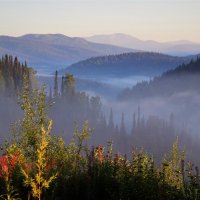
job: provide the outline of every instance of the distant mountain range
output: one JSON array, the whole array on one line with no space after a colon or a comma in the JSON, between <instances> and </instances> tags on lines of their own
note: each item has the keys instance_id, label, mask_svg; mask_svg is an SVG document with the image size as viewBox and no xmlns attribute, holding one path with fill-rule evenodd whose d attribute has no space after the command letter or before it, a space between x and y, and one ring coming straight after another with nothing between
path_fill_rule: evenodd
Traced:
<instances>
[{"instance_id":1,"label":"distant mountain range","mask_svg":"<svg viewBox=\"0 0 200 200\"><path fill-rule=\"evenodd\" d=\"M38 72L46 74L51 73L57 69L63 68L75 62L91 57L104 55L117 54L127 52L133 52L136 50L116 46L112 45L99 44L88 41L82 38L74 37L69 37L64 35L58 34L31 34L18 37L0 36L0 55L9 54L15 55L21 60L27 60L29 64L33 66Z\"/></svg>"},{"instance_id":2,"label":"distant mountain range","mask_svg":"<svg viewBox=\"0 0 200 200\"><path fill-rule=\"evenodd\" d=\"M136 53L127 53L116 55L104 56L100 57L96 57L84 60L74 64L64 69L59 71L60 74L71 73L78 77L84 78L97 77L118 77L120 78L134 76L147 76L151 77L162 73L170 69L172 69L183 63L187 63L193 58L189 56L185 57L170 56L157 53L140 52Z\"/></svg>"},{"instance_id":3,"label":"distant mountain range","mask_svg":"<svg viewBox=\"0 0 200 200\"><path fill-rule=\"evenodd\" d=\"M132 101L132 100L148 98L153 97L162 97L167 98L175 96L179 97L179 103L184 102L189 104L192 100L199 102L199 101L200 100L195 97L200 94L200 58L196 58L198 59L196 61L192 60L191 62L187 64L183 64L172 70L170 70L164 73L159 77L155 77L153 80L149 81L144 81L139 83L131 88L132 89L128 88L122 91L119 96L119 99L125 101Z\"/></svg>"},{"instance_id":4,"label":"distant mountain range","mask_svg":"<svg viewBox=\"0 0 200 200\"><path fill-rule=\"evenodd\" d=\"M177 41L171 42L163 42L163 43L151 40L141 40L135 37L129 35L118 33L119 34L101 35L95 35L90 37L84 38L90 42L94 42L104 44L109 44L113 45L114 44L118 46L129 48L138 49L144 51L150 51L179 56L184 56L189 55L196 54L200 53L200 43L195 43L190 41L184 40Z\"/></svg>"},{"instance_id":5,"label":"distant mountain range","mask_svg":"<svg viewBox=\"0 0 200 200\"><path fill-rule=\"evenodd\" d=\"M53 73L57 69L61 69L83 60L93 57L105 56L133 52L140 52L149 51L165 53L173 55L192 55L196 54L200 52L200 45L189 41L179 41L173 42L161 43L154 41L143 41L128 35L123 34L103 35L95 36L87 38L74 37L70 37L60 34L30 34L18 37L4 36L0 36L0 55L9 54L15 55L21 60L26 60L33 68L37 70L39 74L49 74ZM123 59L122 63L125 61Z\"/></svg>"}]
</instances>

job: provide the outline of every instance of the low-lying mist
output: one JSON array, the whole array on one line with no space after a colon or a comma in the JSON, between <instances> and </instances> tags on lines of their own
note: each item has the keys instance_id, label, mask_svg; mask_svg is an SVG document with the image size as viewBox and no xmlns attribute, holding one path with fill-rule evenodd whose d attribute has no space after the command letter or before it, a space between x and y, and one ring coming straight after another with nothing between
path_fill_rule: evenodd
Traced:
<instances>
[{"instance_id":1,"label":"low-lying mist","mask_svg":"<svg viewBox=\"0 0 200 200\"><path fill-rule=\"evenodd\" d=\"M0 133L0 144L1 144L6 140L12 137L11 131L12 132L13 132L12 130L13 126L17 120L18 121L21 118L23 117L21 109L20 111L20 107L17 103L17 98L11 99L13 98L2 96L0 96Z\"/></svg>"},{"instance_id":2,"label":"low-lying mist","mask_svg":"<svg viewBox=\"0 0 200 200\"><path fill-rule=\"evenodd\" d=\"M109 111L111 107L113 111L114 125L120 127L121 123L122 113L124 113L124 121L128 140L126 144L130 145L135 146L143 148L158 158L166 152L170 150L171 144L176 140L177 136L182 149L186 151L187 157L196 163L200 164L200 160L198 156L200 150L199 145L200 140L199 133L200 127L199 123L200 115L200 110L198 109L200 106L200 94L194 91L189 91L185 92L181 92L173 95L166 98L160 97L153 97L139 100L135 100L128 102L106 101L104 98L103 105L103 109L106 114L108 120L109 118ZM141 123L143 127L137 128L137 127L133 130L134 126L137 126L137 121L139 117L141 119Z\"/></svg>"},{"instance_id":3,"label":"low-lying mist","mask_svg":"<svg viewBox=\"0 0 200 200\"><path fill-rule=\"evenodd\" d=\"M53 104L49 109L49 116L53 121L53 125L52 134L63 137L68 144L71 141L76 124L80 129L84 121L88 120L90 126L93 130L93 133L87 144L94 145L102 144L105 145L109 141L113 141L115 151L125 153L129 155L134 148L143 148L148 152L154 155L155 160L160 160L164 153L168 152L178 136L180 145L182 149L186 150L188 158L200 165L200 159L197 157L200 150L199 144L200 140L199 135L199 128L200 110L198 109L200 105L200 93L195 90L178 91L169 96L154 96L137 99L137 98L124 101L120 101L116 98L114 98L113 93L117 96L117 92L129 85L135 84L141 79L132 77L126 80L108 79L106 87L111 84L115 85L119 89L112 91L113 87L109 87L110 92L105 93L99 98L95 96L99 94L99 87L95 90L95 86L90 90L90 94L83 92L79 92L77 88L70 96L64 96L60 93L58 97L53 97L54 90L53 77L44 81L48 86L49 82L52 89L52 94L49 93L49 89L47 86L47 103ZM1 97L0 119L1 141L2 142L9 137L10 128L10 124L23 117L22 113L19 106L16 102L17 100L13 100L8 97ZM59 78L59 87L62 81ZM91 80L84 87L89 85ZM177 86L173 86L175 90Z\"/></svg>"},{"instance_id":4,"label":"low-lying mist","mask_svg":"<svg viewBox=\"0 0 200 200\"><path fill-rule=\"evenodd\" d=\"M104 112L107 112L108 116L108 111L111 107L113 109L118 117L115 118L116 124L120 119L121 113L124 112L126 117L127 123L128 128L132 119L133 113L137 111L139 105L143 115L147 117L152 115L157 116L163 119L168 119L172 112L174 116L176 121L177 128L183 126L188 128L193 133L198 134L199 130L200 111L198 108L200 105L200 94L195 91L186 91L184 92L180 92L167 97L152 97L141 99L137 99L123 102L114 100L115 101L108 101L104 98L102 99Z\"/></svg>"},{"instance_id":5,"label":"low-lying mist","mask_svg":"<svg viewBox=\"0 0 200 200\"><path fill-rule=\"evenodd\" d=\"M200 163L200 161L197 156L200 149L198 143L200 142L199 135L199 124L200 112L198 109L200 102L200 95L198 91L194 90L179 91L177 86L177 92L167 96L154 96L138 99L131 99L127 101L120 101L116 98L110 98L109 92L101 97L101 113L96 123L89 120L90 126L94 129L92 138L91 136L90 144L97 144L101 143L106 144L106 142L112 140L117 147L116 150L129 154L133 146L143 148L149 152L154 154L158 159L166 152L170 150L172 144L178 136L181 147L185 149L191 159L196 162ZM55 118L59 125L54 125L57 127L55 131L61 127L60 118L63 120L64 115L60 115ZM99 93L94 90L90 92L90 96L94 96ZM111 126L110 117L111 110L112 108L113 127ZM63 134L70 127L64 127L62 124L62 130ZM66 121L71 121L70 115L66 116ZM176 92L176 84L173 87ZM65 107L65 103L59 107ZM123 118L124 128L122 122L122 114ZM138 80L133 80L132 83L135 82ZM130 82L128 78L126 82ZM71 127L71 132L74 132ZM84 121L83 119L79 124ZM74 117L74 121L77 121ZM135 123L134 120L134 115L135 117ZM112 82L111 78L110 82ZM73 116L74 114L72 110Z\"/></svg>"}]
</instances>

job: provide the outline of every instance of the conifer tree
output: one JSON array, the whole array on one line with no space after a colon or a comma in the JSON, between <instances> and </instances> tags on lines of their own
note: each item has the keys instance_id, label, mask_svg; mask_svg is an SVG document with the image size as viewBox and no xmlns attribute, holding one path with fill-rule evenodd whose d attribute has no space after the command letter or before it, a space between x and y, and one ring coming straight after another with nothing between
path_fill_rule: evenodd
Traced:
<instances>
[{"instance_id":1,"label":"conifer tree","mask_svg":"<svg viewBox=\"0 0 200 200\"><path fill-rule=\"evenodd\" d=\"M70 98L74 96L75 92L75 79L73 75L71 74L66 74L64 78L64 83L63 81L64 87L64 96Z\"/></svg>"},{"instance_id":2,"label":"conifer tree","mask_svg":"<svg viewBox=\"0 0 200 200\"><path fill-rule=\"evenodd\" d=\"M57 69L55 73L54 84L54 93L53 94L54 98L57 98L59 93L58 92L58 73Z\"/></svg>"},{"instance_id":3,"label":"conifer tree","mask_svg":"<svg viewBox=\"0 0 200 200\"><path fill-rule=\"evenodd\" d=\"M136 115L134 111L133 117L133 121L132 125L131 134L133 135L136 129Z\"/></svg>"},{"instance_id":4,"label":"conifer tree","mask_svg":"<svg viewBox=\"0 0 200 200\"><path fill-rule=\"evenodd\" d=\"M169 124L171 129L173 130L174 128L174 114L172 112L170 115Z\"/></svg>"},{"instance_id":5,"label":"conifer tree","mask_svg":"<svg viewBox=\"0 0 200 200\"><path fill-rule=\"evenodd\" d=\"M140 128L141 119L141 115L140 106L138 106L138 110L137 123L137 128Z\"/></svg>"},{"instance_id":6,"label":"conifer tree","mask_svg":"<svg viewBox=\"0 0 200 200\"><path fill-rule=\"evenodd\" d=\"M62 75L61 82L61 90L60 88L61 92L61 95L63 98L64 94L64 77Z\"/></svg>"},{"instance_id":7,"label":"conifer tree","mask_svg":"<svg viewBox=\"0 0 200 200\"><path fill-rule=\"evenodd\" d=\"M119 135L119 128L117 124L115 127L115 131L116 135Z\"/></svg>"},{"instance_id":8,"label":"conifer tree","mask_svg":"<svg viewBox=\"0 0 200 200\"><path fill-rule=\"evenodd\" d=\"M29 87L34 87L36 86L35 82L35 75L34 77L35 72L30 68L28 68L26 62L24 63L26 64L21 64L15 56L14 60L12 56L4 55L0 60L0 82L1 94L4 93L4 95L11 96L17 96L18 92L21 92L23 85L23 76L27 76L28 81L29 83Z\"/></svg>"},{"instance_id":9,"label":"conifer tree","mask_svg":"<svg viewBox=\"0 0 200 200\"><path fill-rule=\"evenodd\" d=\"M121 120L120 133L122 135L126 135L126 131L124 119L124 112L122 112Z\"/></svg>"},{"instance_id":10,"label":"conifer tree","mask_svg":"<svg viewBox=\"0 0 200 200\"><path fill-rule=\"evenodd\" d=\"M51 101L53 97L52 94L52 90L50 86L49 93L49 101Z\"/></svg>"},{"instance_id":11,"label":"conifer tree","mask_svg":"<svg viewBox=\"0 0 200 200\"><path fill-rule=\"evenodd\" d=\"M117 141L118 139L117 145L120 150L120 151L125 153L125 150L127 147L126 134L127 136L126 131L124 119L124 113L122 112L121 118L121 122L119 132L119 136L118 134Z\"/></svg>"},{"instance_id":12,"label":"conifer tree","mask_svg":"<svg viewBox=\"0 0 200 200\"><path fill-rule=\"evenodd\" d=\"M108 125L109 131L113 131L114 129L113 115L113 111L111 107L111 109L110 112Z\"/></svg>"},{"instance_id":13,"label":"conifer tree","mask_svg":"<svg viewBox=\"0 0 200 200\"><path fill-rule=\"evenodd\" d=\"M100 118L102 103L101 105L100 97L98 96L94 97L91 97L90 100L90 108L91 118L90 120L95 124L97 123L99 116Z\"/></svg>"},{"instance_id":14,"label":"conifer tree","mask_svg":"<svg viewBox=\"0 0 200 200\"><path fill-rule=\"evenodd\" d=\"M5 83L4 78L2 74L2 72L0 69L0 93L3 94L4 94L5 90Z\"/></svg>"}]
</instances>

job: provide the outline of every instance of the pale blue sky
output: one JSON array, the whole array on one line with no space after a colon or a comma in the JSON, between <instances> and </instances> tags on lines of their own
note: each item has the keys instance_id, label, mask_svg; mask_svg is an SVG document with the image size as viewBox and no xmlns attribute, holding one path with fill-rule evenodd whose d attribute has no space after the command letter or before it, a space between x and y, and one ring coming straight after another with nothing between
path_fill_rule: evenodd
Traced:
<instances>
[{"instance_id":1,"label":"pale blue sky","mask_svg":"<svg viewBox=\"0 0 200 200\"><path fill-rule=\"evenodd\" d=\"M16 36L28 33L61 33L70 36L88 36L96 34L124 33L129 34L142 39L151 39L161 41L180 40L185 39L200 42L200 0L0 0L0 35L11 35Z\"/></svg>"}]
</instances>

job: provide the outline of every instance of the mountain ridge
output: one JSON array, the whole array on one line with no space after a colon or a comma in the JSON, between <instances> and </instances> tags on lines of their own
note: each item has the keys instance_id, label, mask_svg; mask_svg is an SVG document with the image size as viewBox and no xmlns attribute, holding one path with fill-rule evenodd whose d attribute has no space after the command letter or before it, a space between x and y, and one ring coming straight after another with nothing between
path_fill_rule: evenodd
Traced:
<instances>
[{"instance_id":1,"label":"mountain ridge","mask_svg":"<svg viewBox=\"0 0 200 200\"><path fill-rule=\"evenodd\" d=\"M162 73L170 69L172 69L181 64L189 62L191 60L192 56L183 57L173 56L158 53L148 52L138 52L134 53L125 53L117 55L103 56L90 58L73 64L65 69L59 71L60 74L66 73L72 73L76 76L84 77L91 76L109 76L122 77L138 75L150 76L154 76Z\"/></svg>"},{"instance_id":2,"label":"mountain ridge","mask_svg":"<svg viewBox=\"0 0 200 200\"><path fill-rule=\"evenodd\" d=\"M51 73L57 69L61 68L78 61L94 56L107 55L112 54L116 54L126 52L136 51L138 50L129 49L115 46L111 45L98 44L86 41L86 39L74 37L76 38L69 37L61 34L29 34L21 36L17 37L5 36L0 36L0 54L4 55L5 54L10 54L18 56L22 60L26 60L32 65L36 67L34 68L40 72Z\"/></svg>"},{"instance_id":3,"label":"mountain ridge","mask_svg":"<svg viewBox=\"0 0 200 200\"><path fill-rule=\"evenodd\" d=\"M200 43L194 42L187 40L181 40L164 42L160 42L152 40L143 40L139 39L136 37L129 35L121 33L117 33L115 34L95 35L88 37L84 38L89 41L101 43L111 44L115 44L122 47L131 48L135 48L144 51L151 51L158 52L166 54L184 56L190 54L196 54L200 53ZM184 45L184 49L183 47L182 45ZM173 49L175 48L176 50Z\"/></svg>"}]
</instances>

